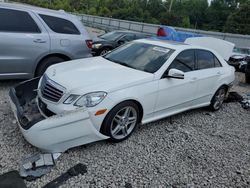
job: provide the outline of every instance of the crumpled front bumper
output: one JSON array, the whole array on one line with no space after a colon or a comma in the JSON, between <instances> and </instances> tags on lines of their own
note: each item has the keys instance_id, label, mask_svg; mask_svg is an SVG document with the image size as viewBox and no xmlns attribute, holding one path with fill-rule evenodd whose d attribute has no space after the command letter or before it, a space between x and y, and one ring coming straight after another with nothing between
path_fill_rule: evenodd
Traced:
<instances>
[{"instance_id":1,"label":"crumpled front bumper","mask_svg":"<svg viewBox=\"0 0 250 188\"><path fill-rule=\"evenodd\" d=\"M63 113L46 117L42 115L38 107L37 90L39 79L40 78L37 78L24 82L15 87L10 90L10 101L12 109L17 120L21 131L23 135L28 142L44 151L53 153L58 152L63 152L70 148L89 143L101 140L107 139L108 137L100 133L94 126L91 120L89 113L86 109L81 108L76 110Z\"/></svg>"}]
</instances>

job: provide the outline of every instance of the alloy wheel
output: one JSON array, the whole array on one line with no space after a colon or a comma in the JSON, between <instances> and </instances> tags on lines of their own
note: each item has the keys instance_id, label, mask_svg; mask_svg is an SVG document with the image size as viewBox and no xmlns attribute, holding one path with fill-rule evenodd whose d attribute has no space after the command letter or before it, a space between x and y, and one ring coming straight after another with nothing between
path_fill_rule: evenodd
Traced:
<instances>
[{"instance_id":1,"label":"alloy wheel","mask_svg":"<svg viewBox=\"0 0 250 188\"><path fill-rule=\"evenodd\" d=\"M215 97L215 101L213 106L215 110L216 108L216 110L219 109L224 101L225 97L225 90L226 89L222 88L216 93Z\"/></svg>"},{"instance_id":2,"label":"alloy wheel","mask_svg":"<svg viewBox=\"0 0 250 188\"><path fill-rule=\"evenodd\" d=\"M113 138L120 140L126 138L132 132L136 125L138 116L136 110L131 106L127 106L118 111L114 117L111 124L111 134Z\"/></svg>"},{"instance_id":3,"label":"alloy wheel","mask_svg":"<svg viewBox=\"0 0 250 188\"><path fill-rule=\"evenodd\" d=\"M106 49L105 49L103 50L102 50L100 54L101 56L104 55L110 51Z\"/></svg>"}]
</instances>

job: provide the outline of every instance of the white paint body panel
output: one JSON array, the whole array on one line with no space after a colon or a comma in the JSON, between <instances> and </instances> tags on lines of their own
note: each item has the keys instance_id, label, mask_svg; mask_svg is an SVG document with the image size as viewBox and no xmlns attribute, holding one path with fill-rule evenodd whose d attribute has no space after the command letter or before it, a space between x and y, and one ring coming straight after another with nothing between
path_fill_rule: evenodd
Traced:
<instances>
[{"instance_id":1,"label":"white paint body panel","mask_svg":"<svg viewBox=\"0 0 250 188\"><path fill-rule=\"evenodd\" d=\"M234 79L234 69L226 63L222 57L218 55L215 51L211 50L221 62L222 67L194 71L185 73L184 79L162 78L163 74L179 53L187 49L205 49L205 48L189 45L175 45L164 42L143 39L138 41L167 47L176 50L159 70L153 74L126 67L109 61L101 57L82 59L51 66L46 72L47 76L54 81L66 88L65 94L59 102L55 103L43 98L39 90L38 95L43 102L47 104L47 108L58 115L47 119L38 123L30 129L26 131L22 130L23 134L30 143L40 148L53 152L62 152L72 147L108 138L99 133L103 120L113 107L122 102L128 100L134 100L141 104L143 111L142 124L157 120L161 118L165 117L198 107L208 106L214 94L221 85L230 85ZM96 91L102 91L107 92L107 95L101 103L94 107L84 109L80 109L72 105L62 104L70 94L75 94L82 95ZM108 109L104 114L97 116L94 114L101 109ZM49 139L44 140L45 137Z\"/></svg>"}]
</instances>

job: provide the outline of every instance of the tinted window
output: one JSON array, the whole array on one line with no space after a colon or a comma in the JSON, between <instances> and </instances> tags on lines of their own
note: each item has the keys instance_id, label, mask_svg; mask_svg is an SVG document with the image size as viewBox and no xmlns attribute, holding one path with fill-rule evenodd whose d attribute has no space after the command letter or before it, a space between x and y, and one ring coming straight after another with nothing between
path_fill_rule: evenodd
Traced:
<instances>
[{"instance_id":1,"label":"tinted window","mask_svg":"<svg viewBox=\"0 0 250 188\"><path fill-rule=\"evenodd\" d=\"M127 41L131 41L135 39L135 35L133 34L127 34L123 37L122 38L121 40Z\"/></svg>"},{"instance_id":2,"label":"tinted window","mask_svg":"<svg viewBox=\"0 0 250 188\"><path fill-rule=\"evenodd\" d=\"M41 17L44 21L50 28L52 30L57 33L68 34L77 34L79 35L80 33L76 27L73 23L67 20L61 18L45 15L40 15Z\"/></svg>"},{"instance_id":3,"label":"tinted window","mask_svg":"<svg viewBox=\"0 0 250 188\"><path fill-rule=\"evenodd\" d=\"M127 43L121 47L114 50L110 53L103 57L105 58L115 63L116 63L129 67L139 70L152 73L156 72L167 60L173 52L175 50L173 50L166 48L149 44L137 42L129 42L131 43Z\"/></svg>"},{"instance_id":4,"label":"tinted window","mask_svg":"<svg viewBox=\"0 0 250 188\"><path fill-rule=\"evenodd\" d=\"M194 50L187 50L182 52L181 52L172 63L169 67L169 69L174 68L180 70L184 72L188 72L194 70L195 68L195 61Z\"/></svg>"},{"instance_id":5,"label":"tinted window","mask_svg":"<svg viewBox=\"0 0 250 188\"><path fill-rule=\"evenodd\" d=\"M150 35L138 34L136 35L136 39L147 38L152 37Z\"/></svg>"},{"instance_id":6,"label":"tinted window","mask_svg":"<svg viewBox=\"0 0 250 188\"><path fill-rule=\"evenodd\" d=\"M40 31L37 25L32 18L27 12L22 11L12 10L0 8L0 31L5 32L13 32L32 33L40 33Z\"/></svg>"},{"instance_id":7,"label":"tinted window","mask_svg":"<svg viewBox=\"0 0 250 188\"><path fill-rule=\"evenodd\" d=\"M210 52L205 50L196 50L197 61L199 69L205 69L209 68L220 67L221 65L217 58Z\"/></svg>"},{"instance_id":8,"label":"tinted window","mask_svg":"<svg viewBox=\"0 0 250 188\"><path fill-rule=\"evenodd\" d=\"M219 60L214 56L214 59L215 67L221 67L222 66Z\"/></svg>"},{"instance_id":9,"label":"tinted window","mask_svg":"<svg viewBox=\"0 0 250 188\"><path fill-rule=\"evenodd\" d=\"M109 41L115 41L122 36L122 33L118 32L114 32L116 31L112 32L106 33L100 36L99 37L99 38Z\"/></svg>"},{"instance_id":10,"label":"tinted window","mask_svg":"<svg viewBox=\"0 0 250 188\"><path fill-rule=\"evenodd\" d=\"M196 53L197 57L197 61L199 68L199 69L203 69L212 68L214 67L214 59L213 54L210 53L210 52L203 50L197 50Z\"/></svg>"}]
</instances>

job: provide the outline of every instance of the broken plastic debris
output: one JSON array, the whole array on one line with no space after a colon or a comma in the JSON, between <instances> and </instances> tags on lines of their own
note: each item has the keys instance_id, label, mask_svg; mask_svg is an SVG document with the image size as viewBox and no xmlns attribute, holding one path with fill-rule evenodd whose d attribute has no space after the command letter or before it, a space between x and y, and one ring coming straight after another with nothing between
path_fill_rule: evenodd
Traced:
<instances>
[{"instance_id":1,"label":"broken plastic debris","mask_svg":"<svg viewBox=\"0 0 250 188\"><path fill-rule=\"evenodd\" d=\"M62 154L58 153L53 153L55 154L36 154L22 160L22 162L20 166L20 176L25 178L29 177L33 177L34 179L42 176L50 172L55 163L53 162ZM55 159L54 157L55 155Z\"/></svg>"},{"instance_id":2,"label":"broken plastic debris","mask_svg":"<svg viewBox=\"0 0 250 188\"><path fill-rule=\"evenodd\" d=\"M65 173L64 173L49 183L42 188L53 188L58 187L71 178L75 176L78 176L80 174L84 175L83 174L87 173L87 166L83 164L80 163L71 168Z\"/></svg>"}]
</instances>

